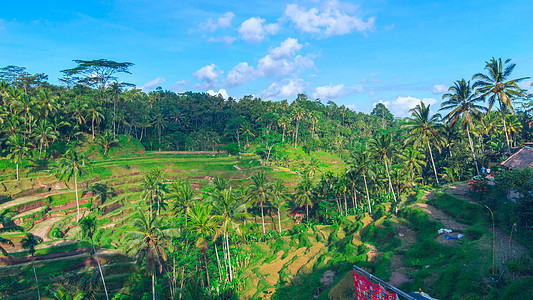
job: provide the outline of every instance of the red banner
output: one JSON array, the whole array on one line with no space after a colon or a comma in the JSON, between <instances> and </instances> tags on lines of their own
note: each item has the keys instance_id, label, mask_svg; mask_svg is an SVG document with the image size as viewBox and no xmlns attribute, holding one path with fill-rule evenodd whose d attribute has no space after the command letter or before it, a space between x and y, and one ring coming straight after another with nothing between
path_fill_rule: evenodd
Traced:
<instances>
[{"instance_id":1,"label":"red banner","mask_svg":"<svg viewBox=\"0 0 533 300\"><path fill-rule=\"evenodd\" d=\"M356 293L356 300L396 300L398 296L394 293L387 292L380 284L370 282L364 275L359 275L354 271L353 271Z\"/></svg>"}]
</instances>

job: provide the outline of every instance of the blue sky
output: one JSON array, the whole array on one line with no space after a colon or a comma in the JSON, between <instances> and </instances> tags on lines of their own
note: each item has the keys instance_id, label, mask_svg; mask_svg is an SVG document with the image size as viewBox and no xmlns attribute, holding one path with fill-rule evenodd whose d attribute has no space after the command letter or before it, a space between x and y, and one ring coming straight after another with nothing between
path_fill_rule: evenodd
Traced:
<instances>
[{"instance_id":1,"label":"blue sky","mask_svg":"<svg viewBox=\"0 0 533 300\"><path fill-rule=\"evenodd\" d=\"M483 71L484 62L492 57L510 58L517 64L514 77L533 76L533 1L454 1L311 1L169 1L165 0L51 1L10 1L2 4L0 12L0 67L11 65L25 66L32 73L43 72L49 75L50 82L56 83L62 69L74 67L73 59L107 59L133 62L132 75L119 76L121 80L133 83L147 91L159 86L176 91L208 91L239 98L245 95L254 95L266 99L294 99L298 93L306 93L309 97L335 101L358 111L370 112L375 103L382 101L397 115L403 115L421 100L439 107L442 94L454 81Z\"/></svg>"}]
</instances>

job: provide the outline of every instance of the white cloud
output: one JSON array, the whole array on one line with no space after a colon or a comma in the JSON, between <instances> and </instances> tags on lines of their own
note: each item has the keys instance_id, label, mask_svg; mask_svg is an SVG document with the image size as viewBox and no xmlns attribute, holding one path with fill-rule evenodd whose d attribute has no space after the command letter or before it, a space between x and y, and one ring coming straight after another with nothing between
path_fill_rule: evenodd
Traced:
<instances>
[{"instance_id":1,"label":"white cloud","mask_svg":"<svg viewBox=\"0 0 533 300\"><path fill-rule=\"evenodd\" d=\"M216 96L215 97L219 95L225 100L229 98L229 96L226 90L227 89L219 89L219 91L215 93L213 90L210 90L206 91L206 93L212 96Z\"/></svg>"},{"instance_id":2,"label":"white cloud","mask_svg":"<svg viewBox=\"0 0 533 300\"><path fill-rule=\"evenodd\" d=\"M184 91L183 86L184 86L190 82L187 80L180 80L178 81L177 81L172 85L170 89L178 92L182 92Z\"/></svg>"},{"instance_id":3,"label":"white cloud","mask_svg":"<svg viewBox=\"0 0 533 300\"><path fill-rule=\"evenodd\" d=\"M256 77L256 73L253 67L248 65L249 64L245 62L241 62L235 66L232 70L228 72L228 75L225 81L226 84L232 87L237 86L244 83L248 81L254 80Z\"/></svg>"},{"instance_id":4,"label":"white cloud","mask_svg":"<svg viewBox=\"0 0 533 300\"><path fill-rule=\"evenodd\" d=\"M207 90L207 89L211 89L216 86L219 75L223 73L216 65L212 64L203 67L192 74L198 80L202 82L195 87L200 87Z\"/></svg>"},{"instance_id":5,"label":"white cloud","mask_svg":"<svg viewBox=\"0 0 533 300\"><path fill-rule=\"evenodd\" d=\"M231 26L231 22L234 16L235 16L234 13L230 12L226 12L223 16L218 18L216 21L211 18L207 19L207 21L202 23L198 26L201 31L213 32L220 28L223 28Z\"/></svg>"},{"instance_id":6,"label":"white cloud","mask_svg":"<svg viewBox=\"0 0 533 300\"><path fill-rule=\"evenodd\" d=\"M371 17L365 21L361 18L348 14L345 10L349 5L341 3L337 1L329 1L322 10L315 8L307 9L296 4L288 4L285 9L283 19L288 20L294 24L296 28L300 29L301 31L327 37L347 34L355 30L362 32L373 30L374 26L375 18Z\"/></svg>"},{"instance_id":7,"label":"white cloud","mask_svg":"<svg viewBox=\"0 0 533 300\"><path fill-rule=\"evenodd\" d=\"M268 88L261 93L263 98L268 99L283 98L287 98L295 96L300 93L304 93L304 80L295 78L297 79L291 79L285 80L279 83L275 82L271 84Z\"/></svg>"},{"instance_id":8,"label":"white cloud","mask_svg":"<svg viewBox=\"0 0 533 300\"><path fill-rule=\"evenodd\" d=\"M219 37L215 37L217 38L212 37L208 39L209 42L213 42L218 43L216 42L222 43L226 45L231 45L236 39L235 37L227 36L221 36Z\"/></svg>"},{"instance_id":9,"label":"white cloud","mask_svg":"<svg viewBox=\"0 0 533 300\"><path fill-rule=\"evenodd\" d=\"M440 84L434 84L432 88L432 93L437 94L442 94L447 92L448 91L448 87L444 85Z\"/></svg>"},{"instance_id":10,"label":"white cloud","mask_svg":"<svg viewBox=\"0 0 533 300\"><path fill-rule=\"evenodd\" d=\"M520 82L519 81L518 86L522 89L524 89L531 93L532 91L533 93L533 80L525 80Z\"/></svg>"},{"instance_id":11,"label":"white cloud","mask_svg":"<svg viewBox=\"0 0 533 300\"><path fill-rule=\"evenodd\" d=\"M272 35L276 33L279 29L279 24L274 23L270 24L264 24L266 20L259 17L252 17L242 23L238 30L239 33L244 41L251 43L258 42L262 41L266 35Z\"/></svg>"},{"instance_id":12,"label":"white cloud","mask_svg":"<svg viewBox=\"0 0 533 300\"><path fill-rule=\"evenodd\" d=\"M237 65L230 71L228 73L225 83L231 87L236 86L260 77L271 77L280 78L289 75L293 76L298 73L305 71L306 69L313 68L314 64L313 60L308 57L296 54L303 46L298 43L297 39L288 38L277 47L269 50L269 53L259 60L256 68L249 66L247 62L242 62Z\"/></svg>"},{"instance_id":13,"label":"white cloud","mask_svg":"<svg viewBox=\"0 0 533 300\"><path fill-rule=\"evenodd\" d=\"M293 57L297 51L299 51L302 47L302 45L298 43L298 40L293 38L287 38L286 40L282 42L280 46L272 49L269 51L271 56L275 59L281 59L286 58Z\"/></svg>"},{"instance_id":14,"label":"white cloud","mask_svg":"<svg viewBox=\"0 0 533 300\"><path fill-rule=\"evenodd\" d=\"M398 117L405 117L410 115L409 110L415 108L420 102L424 102L427 105L433 105L437 103L437 100L433 98L426 98L420 99L409 96L406 97L399 97L395 100L391 101L383 101L381 100L375 103L374 102L374 106L378 103L382 103L390 110L392 114Z\"/></svg>"},{"instance_id":15,"label":"white cloud","mask_svg":"<svg viewBox=\"0 0 533 300\"><path fill-rule=\"evenodd\" d=\"M357 85L346 87L342 84L335 85L329 84L331 85L321 86L316 88L313 94L313 98L318 99L330 101L331 100L335 101L336 100L342 98L355 92L362 92L362 85Z\"/></svg>"},{"instance_id":16,"label":"white cloud","mask_svg":"<svg viewBox=\"0 0 533 300\"><path fill-rule=\"evenodd\" d=\"M165 78L159 77L158 77L154 79L150 81L149 81L145 84L141 88L143 92L148 92L159 86L165 82L166 81Z\"/></svg>"}]
</instances>

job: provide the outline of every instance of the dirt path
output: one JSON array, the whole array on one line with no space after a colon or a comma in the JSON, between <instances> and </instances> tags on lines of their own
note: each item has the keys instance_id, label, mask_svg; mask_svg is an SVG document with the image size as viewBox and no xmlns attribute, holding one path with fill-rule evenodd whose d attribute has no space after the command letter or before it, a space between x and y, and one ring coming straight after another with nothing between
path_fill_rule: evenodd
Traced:
<instances>
[{"instance_id":1,"label":"dirt path","mask_svg":"<svg viewBox=\"0 0 533 300\"><path fill-rule=\"evenodd\" d=\"M48 196L62 194L70 192L74 192L71 190L57 190L52 192L36 194L31 196L20 197L2 204L0 204L0 210L18 205L19 204L24 204L24 203L36 200L42 199Z\"/></svg>"},{"instance_id":2,"label":"dirt path","mask_svg":"<svg viewBox=\"0 0 533 300\"><path fill-rule=\"evenodd\" d=\"M53 239L49 237L49 234L55 223L63 219L65 217L55 217L46 220L36 225L31 231L34 235L41 237L42 237L44 242L50 241Z\"/></svg>"},{"instance_id":3,"label":"dirt path","mask_svg":"<svg viewBox=\"0 0 533 300\"><path fill-rule=\"evenodd\" d=\"M465 230L468 226L462 223L457 222L452 217L441 210L431 205L424 203L418 203L414 205L417 206L430 215L432 219L436 221L441 222L445 228L449 228L453 230Z\"/></svg>"}]
</instances>

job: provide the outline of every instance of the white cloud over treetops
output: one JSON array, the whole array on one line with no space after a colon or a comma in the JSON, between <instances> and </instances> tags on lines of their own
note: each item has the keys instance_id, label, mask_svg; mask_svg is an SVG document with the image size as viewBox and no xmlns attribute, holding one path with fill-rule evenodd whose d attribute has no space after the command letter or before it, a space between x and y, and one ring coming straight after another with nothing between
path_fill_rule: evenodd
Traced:
<instances>
[{"instance_id":1,"label":"white cloud over treetops","mask_svg":"<svg viewBox=\"0 0 533 300\"><path fill-rule=\"evenodd\" d=\"M358 85L347 87L342 84L334 85L330 84L325 86L320 86L316 88L313 94L313 98L318 99L325 101L334 101L349 95L355 92L362 92L362 86Z\"/></svg>"},{"instance_id":2,"label":"white cloud over treetops","mask_svg":"<svg viewBox=\"0 0 533 300\"><path fill-rule=\"evenodd\" d=\"M201 83L196 86L198 88L200 87L206 90L211 89L215 87L217 83L219 75L223 73L215 64L211 64L203 67L195 72L193 74L194 77L201 82Z\"/></svg>"},{"instance_id":3,"label":"white cloud over treetops","mask_svg":"<svg viewBox=\"0 0 533 300\"><path fill-rule=\"evenodd\" d=\"M266 99L281 98L287 98L295 96L300 93L303 93L305 88L303 79L294 78L296 79L286 79L279 83L275 82L271 84L268 88L261 93L261 97Z\"/></svg>"},{"instance_id":4,"label":"white cloud over treetops","mask_svg":"<svg viewBox=\"0 0 533 300\"><path fill-rule=\"evenodd\" d=\"M225 83L226 84L232 87L237 86L241 84L256 79L256 73L253 67L249 66L247 62L242 62L238 64L230 71L228 73Z\"/></svg>"},{"instance_id":5,"label":"white cloud over treetops","mask_svg":"<svg viewBox=\"0 0 533 300\"><path fill-rule=\"evenodd\" d=\"M235 37L227 36L222 36L218 37L212 37L208 39L209 42L220 43L227 45L231 45L236 39Z\"/></svg>"},{"instance_id":6,"label":"white cloud over treetops","mask_svg":"<svg viewBox=\"0 0 533 300\"><path fill-rule=\"evenodd\" d=\"M375 103L374 102L374 106L378 103L383 103L391 112L394 116L399 117L406 117L410 115L409 110L415 108L420 102L424 102L427 105L433 105L437 103L437 100L433 98L425 98L421 99L409 96L405 97L400 96L396 99L391 101L383 101L381 100Z\"/></svg>"},{"instance_id":7,"label":"white cloud over treetops","mask_svg":"<svg viewBox=\"0 0 533 300\"><path fill-rule=\"evenodd\" d=\"M317 36L329 37L339 35L344 35L350 33L354 30L361 32L373 30L375 18L370 16L366 21L359 17L347 13L344 8L351 5L341 3L337 1L330 1L322 9L314 8L307 9L296 4L288 4L285 9L282 19L293 23L296 28L304 32L319 35Z\"/></svg>"},{"instance_id":8,"label":"white cloud over treetops","mask_svg":"<svg viewBox=\"0 0 533 300\"><path fill-rule=\"evenodd\" d=\"M226 90L227 89L219 89L218 92L214 92L213 90L207 90L206 93L212 96L216 96L220 95L225 100L229 98L229 96Z\"/></svg>"},{"instance_id":9,"label":"white cloud over treetops","mask_svg":"<svg viewBox=\"0 0 533 300\"><path fill-rule=\"evenodd\" d=\"M273 23L269 24L265 24L266 20L259 17L251 17L242 23L238 29L239 34L243 40L250 43L254 43L262 41L267 35L272 35L276 33L279 29L279 24Z\"/></svg>"},{"instance_id":10,"label":"white cloud over treetops","mask_svg":"<svg viewBox=\"0 0 533 300\"><path fill-rule=\"evenodd\" d=\"M148 92L159 86L165 82L166 81L165 78L159 77L149 81L142 86L141 88L143 92Z\"/></svg>"}]
</instances>

